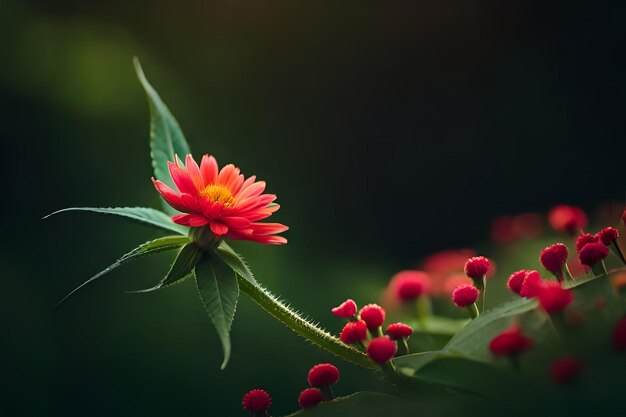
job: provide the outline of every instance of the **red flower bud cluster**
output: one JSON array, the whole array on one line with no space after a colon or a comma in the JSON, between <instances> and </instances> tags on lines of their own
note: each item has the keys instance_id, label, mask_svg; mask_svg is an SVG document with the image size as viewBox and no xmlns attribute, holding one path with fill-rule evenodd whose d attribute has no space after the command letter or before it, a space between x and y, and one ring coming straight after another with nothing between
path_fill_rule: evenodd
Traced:
<instances>
[{"instance_id":1,"label":"red flower bud cluster","mask_svg":"<svg viewBox=\"0 0 626 417\"><path fill-rule=\"evenodd\" d=\"M409 326L403 323L397 322L399 323L394 323L387 325L386 332L392 340L397 340L406 339L410 337L413 333L413 329Z\"/></svg>"},{"instance_id":2,"label":"red flower bud cluster","mask_svg":"<svg viewBox=\"0 0 626 417\"><path fill-rule=\"evenodd\" d=\"M362 308L359 314L360 319L366 323L367 327L371 332L379 328L384 322L386 314L384 309L376 304L369 304Z\"/></svg>"},{"instance_id":3,"label":"red flower bud cluster","mask_svg":"<svg viewBox=\"0 0 626 417\"><path fill-rule=\"evenodd\" d=\"M588 243L583 246L579 252L579 258L581 263L586 266L590 267L601 261L607 257L609 253L609 249L605 245L601 243Z\"/></svg>"},{"instance_id":4,"label":"red flower bud cluster","mask_svg":"<svg viewBox=\"0 0 626 417\"><path fill-rule=\"evenodd\" d=\"M474 280L482 280L487 274L490 268L490 260L483 256L476 256L478 257L473 257L467 260L464 269L466 275Z\"/></svg>"},{"instance_id":5,"label":"red flower bud cluster","mask_svg":"<svg viewBox=\"0 0 626 417\"><path fill-rule=\"evenodd\" d=\"M342 303L338 306L331 309L331 312L336 316L343 318L350 318L355 316L357 309L357 305L352 299L348 299Z\"/></svg>"},{"instance_id":6,"label":"red flower bud cluster","mask_svg":"<svg viewBox=\"0 0 626 417\"><path fill-rule=\"evenodd\" d=\"M566 263L568 256L568 251L566 246L561 243L556 243L542 250L539 260L544 267L550 272L556 276L558 280L563 280L563 269Z\"/></svg>"},{"instance_id":7,"label":"red flower bud cluster","mask_svg":"<svg viewBox=\"0 0 626 417\"><path fill-rule=\"evenodd\" d=\"M329 363L324 363L313 366L309 371L308 376L308 383L313 388L305 388L300 394L298 400L299 405L303 408L310 408L315 406L326 399L328 401L333 399L333 395L330 386L337 383L340 377L339 370L333 365Z\"/></svg>"},{"instance_id":8,"label":"red flower bud cluster","mask_svg":"<svg viewBox=\"0 0 626 417\"><path fill-rule=\"evenodd\" d=\"M497 335L490 341L489 346L491 353L495 356L515 356L531 348L533 343L531 339L522 334L521 330L519 325L515 324Z\"/></svg>"},{"instance_id":9,"label":"red flower bud cluster","mask_svg":"<svg viewBox=\"0 0 626 417\"><path fill-rule=\"evenodd\" d=\"M542 309L549 314L552 314L564 310L573 300L571 290L562 288L561 283L552 281L550 282L545 282L540 286L536 296Z\"/></svg>"},{"instance_id":10,"label":"red flower bud cluster","mask_svg":"<svg viewBox=\"0 0 626 417\"><path fill-rule=\"evenodd\" d=\"M452 296L453 303L458 307L462 308L467 307L475 303L479 296L479 290L472 285L460 285L453 291Z\"/></svg>"},{"instance_id":11,"label":"red flower bud cluster","mask_svg":"<svg viewBox=\"0 0 626 417\"><path fill-rule=\"evenodd\" d=\"M388 361L395 356L397 350L397 346L395 342L391 340L388 336L383 336L372 339L367 346L367 354L375 363L382 364Z\"/></svg>"},{"instance_id":12,"label":"red flower bud cluster","mask_svg":"<svg viewBox=\"0 0 626 417\"><path fill-rule=\"evenodd\" d=\"M272 401L270 396L265 390L261 389L253 389L244 395L242 402L243 408L248 411L258 413L266 411L270 406Z\"/></svg>"},{"instance_id":13,"label":"red flower bud cluster","mask_svg":"<svg viewBox=\"0 0 626 417\"><path fill-rule=\"evenodd\" d=\"M586 227L588 221L586 215L583 210L577 207L565 205L559 205L551 209L548 216L550 225L558 232L566 232L570 234L573 234Z\"/></svg>"}]
</instances>

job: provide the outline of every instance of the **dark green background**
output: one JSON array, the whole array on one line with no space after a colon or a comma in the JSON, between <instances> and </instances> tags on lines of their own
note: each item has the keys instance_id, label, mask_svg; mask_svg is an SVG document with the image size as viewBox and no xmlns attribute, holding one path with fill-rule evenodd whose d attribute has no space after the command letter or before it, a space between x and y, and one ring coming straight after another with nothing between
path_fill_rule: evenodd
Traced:
<instances>
[{"instance_id":1,"label":"dark green background","mask_svg":"<svg viewBox=\"0 0 626 417\"><path fill-rule=\"evenodd\" d=\"M78 214L40 221L43 214L68 206L158 205L158 197L150 182L147 105L130 63L137 54L148 76L180 122L196 154L213 153L220 163L234 162L246 172L267 180L283 207L274 218L291 226L286 247L238 246L265 285L335 332L342 326L327 310L349 295L361 303L372 301L394 271L416 265L423 254L449 247L474 246L486 238L489 222L495 215L545 209L556 203L572 203L591 210L600 201L624 199L625 30L626 6L611 3L574 1L484 2L318 1L314 2L168 1L45 2L4 0L0 4L0 123L3 148L1 213L4 235L2 262L2 378L0 413L11 415L111 416L116 415L241 415L240 398L250 387L264 387L274 395L277 416L293 410L311 364L332 359L304 343L242 296L233 329L233 355L230 366L220 373L221 354L217 338L190 283L160 293L130 296L123 292L157 282L170 260L166 257L131 265L83 292L59 311L51 308L68 290L130 248L154 236L151 231L114 219ZM337 388L339 395L371 388L387 389L376 377L337 361L346 378Z\"/></svg>"}]
</instances>

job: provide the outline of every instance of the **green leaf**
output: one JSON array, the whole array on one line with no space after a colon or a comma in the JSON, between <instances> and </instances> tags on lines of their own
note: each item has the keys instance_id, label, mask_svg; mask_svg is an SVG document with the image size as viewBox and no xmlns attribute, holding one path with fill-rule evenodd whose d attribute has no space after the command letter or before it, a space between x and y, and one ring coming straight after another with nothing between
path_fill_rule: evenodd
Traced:
<instances>
[{"instance_id":1,"label":"green leaf","mask_svg":"<svg viewBox=\"0 0 626 417\"><path fill-rule=\"evenodd\" d=\"M449 353L459 353L466 357L488 362L491 358L486 347L487 343L496 334L510 325L515 316L537 308L537 300L520 298L515 300L507 302L487 312L471 322L460 331L449 341L444 350Z\"/></svg>"},{"instance_id":2,"label":"green leaf","mask_svg":"<svg viewBox=\"0 0 626 417\"><path fill-rule=\"evenodd\" d=\"M60 213L72 211L83 211L109 215L119 216L137 222L164 230L170 232L186 235L189 229L185 226L179 225L173 222L168 215L156 209L140 207L126 207L106 208L84 207L74 207L56 211L43 217L43 220Z\"/></svg>"},{"instance_id":3,"label":"green leaf","mask_svg":"<svg viewBox=\"0 0 626 417\"><path fill-rule=\"evenodd\" d=\"M401 356L395 358L394 362L402 374L409 376L414 376L417 371L431 361L443 357L450 357L451 355L441 350L437 351L422 352Z\"/></svg>"},{"instance_id":4,"label":"green leaf","mask_svg":"<svg viewBox=\"0 0 626 417\"><path fill-rule=\"evenodd\" d=\"M220 369L225 368L229 360L231 352L230 331L236 308L239 293L239 289L235 273L217 257L205 254L195 268L195 278L198 291L205 310L215 327L222 344L224 359Z\"/></svg>"},{"instance_id":5,"label":"green leaf","mask_svg":"<svg viewBox=\"0 0 626 417\"><path fill-rule=\"evenodd\" d=\"M340 417L355 416L362 417L399 416L407 416L417 415L418 404L405 399L387 394L372 392L359 392L345 397L339 397L329 402L324 402L315 407L301 410L289 415L288 417L302 416L303 417L312 417L316 416L323 417Z\"/></svg>"},{"instance_id":6,"label":"green leaf","mask_svg":"<svg viewBox=\"0 0 626 417\"><path fill-rule=\"evenodd\" d=\"M162 252L176 249L190 242L186 236L166 236L146 242L124 255L115 262L77 287L64 297L57 305L57 307L64 303L69 297L88 284L98 279L122 265L145 256L151 255Z\"/></svg>"},{"instance_id":7,"label":"green leaf","mask_svg":"<svg viewBox=\"0 0 626 417\"><path fill-rule=\"evenodd\" d=\"M179 283L191 276L191 273L202 256L203 252L195 243L190 242L181 249L178 254L165 277L156 285L153 287L141 290L127 291L130 293L143 293L150 292Z\"/></svg>"},{"instance_id":8,"label":"green leaf","mask_svg":"<svg viewBox=\"0 0 626 417\"><path fill-rule=\"evenodd\" d=\"M190 153L189 147L178 123L156 91L150 84L146 78L139 61L136 57L134 63L137 76L145 91L149 105L151 118L150 137L152 164L155 177L171 187L175 186L174 185L169 173L167 162L174 161L174 154L183 158ZM173 210L163 199L163 204L166 211L171 213Z\"/></svg>"},{"instance_id":9,"label":"green leaf","mask_svg":"<svg viewBox=\"0 0 626 417\"><path fill-rule=\"evenodd\" d=\"M494 396L501 391L502 386L510 387L514 384L520 383L521 375L492 366L492 365L457 357L439 357L422 366L416 374L414 378L432 383L446 386L454 389L454 391L471 394L477 394L489 398Z\"/></svg>"},{"instance_id":10,"label":"green leaf","mask_svg":"<svg viewBox=\"0 0 626 417\"><path fill-rule=\"evenodd\" d=\"M215 250L216 254L235 272L254 285L258 285L251 270L241 256L236 253L223 239Z\"/></svg>"}]
</instances>

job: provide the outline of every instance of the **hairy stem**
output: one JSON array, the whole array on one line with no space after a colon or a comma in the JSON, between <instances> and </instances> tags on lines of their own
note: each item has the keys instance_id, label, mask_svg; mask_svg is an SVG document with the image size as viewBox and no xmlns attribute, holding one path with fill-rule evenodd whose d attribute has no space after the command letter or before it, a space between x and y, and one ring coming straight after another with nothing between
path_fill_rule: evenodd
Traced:
<instances>
[{"instance_id":1,"label":"hairy stem","mask_svg":"<svg viewBox=\"0 0 626 417\"><path fill-rule=\"evenodd\" d=\"M238 281L240 290L251 298L260 306L271 315L296 333L304 338L311 343L335 355L340 358L366 368L371 369L378 369L363 352L345 344L338 339L306 319L283 303L265 289L258 285L254 285L245 279L238 275Z\"/></svg>"}]
</instances>

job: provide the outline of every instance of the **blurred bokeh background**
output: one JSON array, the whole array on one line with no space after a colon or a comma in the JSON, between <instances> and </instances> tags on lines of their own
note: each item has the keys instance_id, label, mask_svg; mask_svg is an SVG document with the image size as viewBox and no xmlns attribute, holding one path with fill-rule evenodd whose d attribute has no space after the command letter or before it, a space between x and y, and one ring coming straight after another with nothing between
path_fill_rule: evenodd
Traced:
<instances>
[{"instance_id":1,"label":"blurred bokeh background","mask_svg":"<svg viewBox=\"0 0 626 417\"><path fill-rule=\"evenodd\" d=\"M132 56L139 56L146 73L181 124L195 153L213 153L220 163L234 162L246 172L267 180L282 206L275 219L291 226L288 246L237 245L265 285L334 332L342 326L327 311L349 295L362 304L376 300L393 272L416 266L424 256L440 249L466 247L486 251L491 220L500 215L546 210L556 203L575 204L591 212L603 201L623 202L626 191L624 178L626 90L624 59L626 4L582 1L470 2L346 1L342 2L147 1L51 2L4 0L0 1L0 123L5 162L1 165L3 185L2 315L0 415L170 416L241 415L240 396L250 388L263 387L273 394L276 416L293 410L311 364L332 360L273 321L242 296L233 329L234 352L229 368L219 371L222 352L190 282L168 291L138 296L123 293L157 281L170 261L167 256L131 265L84 291L58 311L52 306L69 290L126 251L155 235L149 230L116 219L77 214L40 221L42 215L67 206L156 206L160 203L150 181L147 104L132 68ZM378 377L337 361L345 377L338 394L382 386Z\"/></svg>"}]
</instances>

